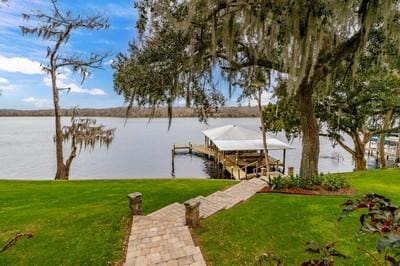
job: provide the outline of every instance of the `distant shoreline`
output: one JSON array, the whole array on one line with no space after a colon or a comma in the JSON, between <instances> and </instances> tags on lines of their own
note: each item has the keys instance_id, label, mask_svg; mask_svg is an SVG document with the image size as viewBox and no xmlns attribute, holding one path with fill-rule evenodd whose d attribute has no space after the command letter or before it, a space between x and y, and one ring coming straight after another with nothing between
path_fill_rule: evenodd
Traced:
<instances>
[{"instance_id":1,"label":"distant shoreline","mask_svg":"<svg viewBox=\"0 0 400 266\"><path fill-rule=\"evenodd\" d=\"M255 107L220 107L217 112L213 113L212 117L221 118L233 118L258 117L258 109ZM120 117L127 118L127 107L115 107L113 108L103 108L99 109L89 108L77 108L80 117ZM1 109L0 110L0 117L50 117L54 116L54 112L52 109L34 110ZM168 112L167 108L161 107L155 109L147 108L141 108L135 107L130 112L128 116L130 118L168 118ZM197 117L195 110L191 108L181 107L174 107L172 113L172 117ZM62 116L71 116L72 112L72 109L62 109Z\"/></svg>"}]
</instances>

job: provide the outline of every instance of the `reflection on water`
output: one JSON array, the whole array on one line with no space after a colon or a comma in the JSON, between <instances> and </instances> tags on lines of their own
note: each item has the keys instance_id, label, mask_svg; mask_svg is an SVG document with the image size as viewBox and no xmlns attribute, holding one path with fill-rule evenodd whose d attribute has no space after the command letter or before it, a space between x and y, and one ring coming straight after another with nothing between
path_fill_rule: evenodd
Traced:
<instances>
[{"instance_id":1,"label":"reflection on water","mask_svg":"<svg viewBox=\"0 0 400 266\"><path fill-rule=\"evenodd\" d=\"M219 168L218 165L213 161L209 160L208 161L206 157L203 157L204 161L204 172L209 176L212 178L217 179L230 178L230 174L225 171L222 170L220 166Z\"/></svg>"},{"instance_id":2,"label":"reflection on water","mask_svg":"<svg viewBox=\"0 0 400 266\"><path fill-rule=\"evenodd\" d=\"M93 152L82 151L73 163L71 171L71 179L138 178L170 178L172 169L171 154L171 148L173 144L204 143L204 137L201 132L205 129L230 124L235 124L258 131L259 123L258 118L235 118L211 119L208 125L202 124L195 118L177 118L173 120L171 128L168 132L168 119L153 119L149 124L147 119L134 119L106 118L98 118L98 122L112 128L117 128L114 141L108 150L104 148L96 148ZM52 179L55 172L55 150L53 141L54 127L52 117L8 117L0 119L0 178L11 179ZM176 155L175 160L175 178L193 178L222 177L222 173L211 162L200 156L192 155ZM321 139L321 156L319 170L325 172L345 172L350 171L354 168L351 156L339 147L333 148L330 142L325 139ZM295 149L287 152L286 162L288 166L293 166L297 172L299 167L301 150L301 142L297 138L290 143ZM270 154L277 159L282 159L282 151L271 151ZM275 137L281 140L286 141L283 133ZM62 120L67 123L69 119Z\"/></svg>"},{"instance_id":3,"label":"reflection on water","mask_svg":"<svg viewBox=\"0 0 400 266\"><path fill-rule=\"evenodd\" d=\"M200 158L202 162L203 169L202 169L206 176L215 179L219 179L230 178L230 174L225 171L222 171L221 167L218 167L218 166L215 161L207 159L207 157L203 155L200 155L196 153L191 154L185 153L178 153L180 152L176 153L175 158L181 156L188 157L195 160ZM173 164L171 167L171 173L172 177L176 177L175 168Z\"/></svg>"}]
</instances>

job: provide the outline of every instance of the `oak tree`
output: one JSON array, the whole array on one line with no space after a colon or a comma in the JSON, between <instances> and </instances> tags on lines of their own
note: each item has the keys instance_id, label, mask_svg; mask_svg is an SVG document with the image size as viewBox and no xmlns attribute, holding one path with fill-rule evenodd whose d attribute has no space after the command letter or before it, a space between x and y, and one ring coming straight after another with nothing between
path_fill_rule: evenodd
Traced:
<instances>
[{"instance_id":1,"label":"oak tree","mask_svg":"<svg viewBox=\"0 0 400 266\"><path fill-rule=\"evenodd\" d=\"M385 34L398 43L400 35L397 29L398 23L398 0L366 0L336 1L316 0L300 1L288 0L282 1L260 0L249 1L227 0L201 0L179 1L160 0L154 1L142 0L135 3L140 15L137 27L145 39L152 38L158 34L157 28L167 24L173 29L182 31L188 38L184 51L189 55L187 63L180 70L194 73L205 68L219 67L227 73L228 80L244 69L256 67L263 68L267 71L273 70L283 74L288 83L287 89L296 99L303 145L300 174L305 177L316 175L318 171L319 141L319 127L314 108L314 97L321 89L323 84L330 82L330 77L342 63L347 64L353 76L359 66L360 55L364 49L371 30L381 28Z\"/></svg>"}]
</instances>

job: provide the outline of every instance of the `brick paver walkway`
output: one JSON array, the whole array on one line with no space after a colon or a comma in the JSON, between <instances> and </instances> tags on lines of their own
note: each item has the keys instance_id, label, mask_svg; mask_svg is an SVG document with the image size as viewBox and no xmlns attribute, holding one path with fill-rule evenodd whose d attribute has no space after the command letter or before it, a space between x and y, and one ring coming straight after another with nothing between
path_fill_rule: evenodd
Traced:
<instances>
[{"instance_id":1,"label":"brick paver walkway","mask_svg":"<svg viewBox=\"0 0 400 266\"><path fill-rule=\"evenodd\" d=\"M134 216L128 246L126 260L124 265L141 266L151 265L170 266L174 265L178 266L185 265L197 266L206 265L205 261L199 248L195 244L193 240L189 229L185 224L185 208L183 204L178 203L174 203L146 216ZM247 181L243 181L235 185L224 191L218 191L206 197L201 196L191 199L200 201L200 217L204 218L208 217L221 210L230 208L243 201L247 200L264 187L266 186L266 182L260 179L254 179Z\"/></svg>"}]
</instances>

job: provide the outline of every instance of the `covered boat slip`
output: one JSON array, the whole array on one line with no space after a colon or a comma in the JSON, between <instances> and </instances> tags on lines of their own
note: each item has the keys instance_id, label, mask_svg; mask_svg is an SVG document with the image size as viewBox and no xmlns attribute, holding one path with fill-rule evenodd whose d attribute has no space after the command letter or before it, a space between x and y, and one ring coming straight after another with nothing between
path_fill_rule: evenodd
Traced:
<instances>
[{"instance_id":1,"label":"covered boat slip","mask_svg":"<svg viewBox=\"0 0 400 266\"><path fill-rule=\"evenodd\" d=\"M218 170L225 171L229 173L232 178L240 180L255 177L261 175L274 176L284 174L285 170L286 156L286 150L293 149L291 146L277 139L268 137L267 140L267 150L282 150L282 161L269 156L268 165L269 170L268 172L265 162L264 147L261 133L253 130L234 125L228 125L221 127L205 130L202 132L205 136L205 140L204 145L193 144L185 145L174 145L172 152L173 158L177 150L187 150L191 153L197 153L206 156L214 161ZM174 167L174 158L173 160L173 169Z\"/></svg>"},{"instance_id":2,"label":"covered boat slip","mask_svg":"<svg viewBox=\"0 0 400 266\"><path fill-rule=\"evenodd\" d=\"M390 133L385 136L383 153L386 159L386 165L390 167L400 167L400 133ZM379 163L380 151L379 147L380 143L380 136L375 136L365 145L365 152L367 156L370 167L379 167L380 161ZM372 157L372 160L369 158Z\"/></svg>"}]
</instances>

